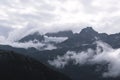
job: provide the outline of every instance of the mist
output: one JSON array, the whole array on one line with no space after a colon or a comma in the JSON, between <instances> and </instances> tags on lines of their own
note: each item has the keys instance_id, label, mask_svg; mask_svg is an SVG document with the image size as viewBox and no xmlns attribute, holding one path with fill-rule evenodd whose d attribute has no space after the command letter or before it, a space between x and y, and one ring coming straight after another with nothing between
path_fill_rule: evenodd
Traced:
<instances>
[{"instance_id":1,"label":"mist","mask_svg":"<svg viewBox=\"0 0 120 80\"><path fill-rule=\"evenodd\" d=\"M96 42L97 45L96 50L91 49L85 50L87 51L78 52L72 51L68 51L65 55L61 56L57 56L54 60L50 60L48 61L50 65L51 65L57 68L63 68L68 65L71 65L68 63L72 61L74 65L82 65L91 64L89 65L102 64L100 65L104 64L108 64L107 67L107 71L105 72L103 72L102 76L105 77L118 77L120 74L120 49L118 48L119 49L114 49L109 45L106 43L100 41Z\"/></svg>"},{"instance_id":2,"label":"mist","mask_svg":"<svg viewBox=\"0 0 120 80\"><path fill-rule=\"evenodd\" d=\"M37 42L35 43L34 41L24 42L16 42L4 41L6 42L1 42L0 45L7 45L18 48L22 48L26 49L30 48L34 48L40 51L46 50L50 50L57 49L57 47L52 44L47 43Z\"/></svg>"}]
</instances>

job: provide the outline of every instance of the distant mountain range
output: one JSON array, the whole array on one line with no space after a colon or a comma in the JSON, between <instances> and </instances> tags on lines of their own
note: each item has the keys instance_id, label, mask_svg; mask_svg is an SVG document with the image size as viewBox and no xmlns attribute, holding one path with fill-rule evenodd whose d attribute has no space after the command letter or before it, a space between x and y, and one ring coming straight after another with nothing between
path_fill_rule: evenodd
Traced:
<instances>
[{"instance_id":1,"label":"distant mountain range","mask_svg":"<svg viewBox=\"0 0 120 80\"><path fill-rule=\"evenodd\" d=\"M32 34L30 34L24 37L17 42L22 42L35 41L43 42L45 40L45 36L50 37L72 37L73 36L73 32L69 30L70 31L62 31L51 33L47 33L43 35L42 35L38 32L36 32Z\"/></svg>"},{"instance_id":2,"label":"distant mountain range","mask_svg":"<svg viewBox=\"0 0 120 80\"><path fill-rule=\"evenodd\" d=\"M58 48L51 50L42 50L42 51L37 49L33 47L27 49L21 48L17 48L6 45L1 45L0 48L1 50L5 50L14 51L20 54L31 57L35 59L56 70L59 71L68 76L74 80L120 80L120 78L119 77L115 78L103 78L101 75L103 71L96 72L95 70L98 65L83 65L85 66L73 65L72 63L66 66L65 68L61 69L57 69L52 66L48 64L48 60L52 60L56 58L58 55L61 56L65 54L66 54L67 51L74 51L78 52L85 51L90 48L92 49L96 49L96 45L95 43L96 41L100 41L104 42L108 44L113 48L116 49L116 48L120 48L120 33L112 34L109 35L105 33L100 33L96 31L91 27L87 27L83 29L82 28L81 32L77 33L73 33L72 31L63 31L51 33L41 34L38 32L33 33L35 34L31 34L26 36L20 40L18 42L22 43L30 41L33 41L35 43L39 42L47 44L53 44ZM52 38L54 39L62 37L66 37L68 38L58 43L53 43L55 42L50 43L48 42L46 43L45 41L47 35L48 38ZM104 65L100 65L100 67L104 68ZM102 70L104 70L103 68Z\"/></svg>"},{"instance_id":3,"label":"distant mountain range","mask_svg":"<svg viewBox=\"0 0 120 80\"><path fill-rule=\"evenodd\" d=\"M114 48L119 48L120 46L119 42L120 44L120 33L114 34L109 35L105 33L99 33L96 31L92 29L94 28L90 27L86 27L88 28L84 28L80 33L76 34L75 33L72 37L61 43L59 44L63 46L62 47L64 46L65 47L76 47L85 46L92 45L92 43L94 43L96 41L102 41L107 43L113 47Z\"/></svg>"},{"instance_id":4,"label":"distant mountain range","mask_svg":"<svg viewBox=\"0 0 120 80\"><path fill-rule=\"evenodd\" d=\"M91 27L87 27L87 28L82 29L80 33L73 33L73 32L69 30L70 31L62 31L51 33L47 33L43 35L42 35L38 32L33 33L35 34L31 34L27 36L26 36L23 38L19 40L19 42L23 42L34 41L44 42L45 38L45 36L50 37L58 37L56 38L63 37L68 37L68 39L58 44L57 46L66 47L70 47L68 48L75 47L79 47L83 45L90 45L94 42L98 40L100 40L107 43L113 47L116 48L120 47L120 43L119 45L120 39L120 33L114 34L109 35L105 33L99 33L96 31Z\"/></svg>"},{"instance_id":5,"label":"distant mountain range","mask_svg":"<svg viewBox=\"0 0 120 80\"><path fill-rule=\"evenodd\" d=\"M39 32L36 32L34 33L24 37L18 41L21 42L26 42L30 41L37 40L41 42L44 41L44 36L42 34L41 36Z\"/></svg>"},{"instance_id":6,"label":"distant mountain range","mask_svg":"<svg viewBox=\"0 0 120 80\"><path fill-rule=\"evenodd\" d=\"M45 35L49 37L72 37L73 36L73 32L70 30L66 31L61 31L54 33L56 32L52 33L46 33Z\"/></svg>"}]
</instances>

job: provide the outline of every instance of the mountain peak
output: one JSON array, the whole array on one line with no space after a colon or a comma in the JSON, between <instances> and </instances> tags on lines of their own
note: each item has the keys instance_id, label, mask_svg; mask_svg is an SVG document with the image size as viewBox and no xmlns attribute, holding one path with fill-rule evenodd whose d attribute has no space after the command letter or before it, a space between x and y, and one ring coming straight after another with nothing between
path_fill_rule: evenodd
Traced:
<instances>
[{"instance_id":1,"label":"mountain peak","mask_svg":"<svg viewBox=\"0 0 120 80\"><path fill-rule=\"evenodd\" d=\"M38 32L34 32L34 33L30 35L40 35L40 33Z\"/></svg>"},{"instance_id":2,"label":"mountain peak","mask_svg":"<svg viewBox=\"0 0 120 80\"><path fill-rule=\"evenodd\" d=\"M90 34L98 34L97 30L96 32L92 27L87 27L83 29L82 30L80 33L81 34L87 34L85 33Z\"/></svg>"},{"instance_id":3,"label":"mountain peak","mask_svg":"<svg viewBox=\"0 0 120 80\"><path fill-rule=\"evenodd\" d=\"M36 32L32 34L30 34L24 37L20 40L18 41L21 42L26 42L36 40L40 41L40 42L44 40L44 36L39 33L40 32Z\"/></svg>"},{"instance_id":4,"label":"mountain peak","mask_svg":"<svg viewBox=\"0 0 120 80\"><path fill-rule=\"evenodd\" d=\"M73 36L73 32L71 30L67 30L65 31L61 31L53 33L46 33L45 35L49 37L69 37Z\"/></svg>"}]
</instances>

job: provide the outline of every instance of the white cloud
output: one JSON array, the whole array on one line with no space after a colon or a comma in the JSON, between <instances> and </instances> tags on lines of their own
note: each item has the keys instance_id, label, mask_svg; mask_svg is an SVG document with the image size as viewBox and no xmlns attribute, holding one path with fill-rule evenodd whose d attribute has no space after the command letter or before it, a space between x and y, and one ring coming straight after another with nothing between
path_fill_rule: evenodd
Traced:
<instances>
[{"instance_id":1,"label":"white cloud","mask_svg":"<svg viewBox=\"0 0 120 80\"><path fill-rule=\"evenodd\" d=\"M68 37L49 37L45 36L45 42L51 42L60 43L68 39Z\"/></svg>"},{"instance_id":2,"label":"white cloud","mask_svg":"<svg viewBox=\"0 0 120 80\"><path fill-rule=\"evenodd\" d=\"M14 28L23 28L26 26L30 26L26 24L33 24L38 25L40 29L43 29L43 31L47 29L48 30L53 30L57 29L58 30L62 28L65 29L70 29L77 30L81 29L81 26L77 26L75 25L81 24L93 26L97 31L111 33L120 32L119 25L120 27L119 23L120 15L119 16L120 10L120 2L117 0L103 0L105 1L99 0L59 0L28 0L26 3L26 0L10 0L12 1L6 0L1 0L0 3L0 25L2 25ZM73 26L66 26L67 25L71 25L74 24ZM62 25L66 25L65 26L61 26ZM34 28L36 27L35 25ZM56 24L57 26L55 26ZM61 25L59 26L57 25ZM102 4L99 4L100 3Z\"/></svg>"},{"instance_id":3,"label":"white cloud","mask_svg":"<svg viewBox=\"0 0 120 80\"><path fill-rule=\"evenodd\" d=\"M103 72L103 77L118 77L120 74L120 67L119 69L120 65L120 49L113 49L112 47L105 43L101 42L97 42L97 46L96 50L90 49L89 49L86 51L84 51L77 53L73 51L68 51L65 55L61 56L59 56L55 59L53 61L49 60L48 62L50 62L48 63L58 68L65 68L63 67L69 64L69 61L73 61L73 64L77 65L76 64L82 65L89 64L95 65L93 64L101 64L105 63L109 65L106 67L108 67L106 72Z\"/></svg>"},{"instance_id":4,"label":"white cloud","mask_svg":"<svg viewBox=\"0 0 120 80\"><path fill-rule=\"evenodd\" d=\"M3 42L0 42L1 45L9 45L13 47L19 48L23 48L27 49L33 47L39 50L40 50L41 46L42 47L46 45L42 43L37 42L39 43L35 43L32 41L27 42L23 43L17 42L12 42L5 40L4 44ZM4 41L4 38L3 39Z\"/></svg>"},{"instance_id":5,"label":"white cloud","mask_svg":"<svg viewBox=\"0 0 120 80\"><path fill-rule=\"evenodd\" d=\"M4 36L0 36L0 43L4 43L5 41L5 37Z\"/></svg>"},{"instance_id":6,"label":"white cloud","mask_svg":"<svg viewBox=\"0 0 120 80\"><path fill-rule=\"evenodd\" d=\"M10 40L7 40L4 36L0 36L0 45L7 45L17 48L22 48L26 49L30 48L34 48L40 51L46 50L50 50L57 49L57 47L52 44L51 45L48 41L48 43L44 42L40 42L36 40L25 42L18 42Z\"/></svg>"},{"instance_id":7,"label":"white cloud","mask_svg":"<svg viewBox=\"0 0 120 80\"><path fill-rule=\"evenodd\" d=\"M50 50L57 49L57 47L51 44L47 44L45 48L42 49L45 50Z\"/></svg>"},{"instance_id":8,"label":"white cloud","mask_svg":"<svg viewBox=\"0 0 120 80\"><path fill-rule=\"evenodd\" d=\"M39 42L40 41L32 41L21 43L23 42L16 42L7 40L2 36L0 36L0 45L9 45L13 47L20 48L28 49L29 48L34 48L40 51L46 50L50 50L57 49L57 47L52 44Z\"/></svg>"}]
</instances>

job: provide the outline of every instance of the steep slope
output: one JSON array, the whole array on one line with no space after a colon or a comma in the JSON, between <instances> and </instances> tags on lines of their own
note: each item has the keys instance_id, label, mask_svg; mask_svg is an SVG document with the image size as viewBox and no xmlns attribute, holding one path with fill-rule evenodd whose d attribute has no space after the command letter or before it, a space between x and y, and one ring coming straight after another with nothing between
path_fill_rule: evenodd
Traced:
<instances>
[{"instance_id":1,"label":"steep slope","mask_svg":"<svg viewBox=\"0 0 120 80\"><path fill-rule=\"evenodd\" d=\"M23 56L11 51L12 52L4 51L0 50L0 79L5 80L9 80L7 79L12 80L70 80L70 79L62 74L55 71L49 68L37 61L28 57Z\"/></svg>"},{"instance_id":2,"label":"steep slope","mask_svg":"<svg viewBox=\"0 0 120 80\"><path fill-rule=\"evenodd\" d=\"M75 34L71 37L65 41L59 44L58 45L58 46L63 47L74 48L83 46L82 47L88 46L93 44L94 42L99 40L107 43L113 47L114 48L119 48L120 46L119 42L120 44L120 33L114 34L109 35L105 33L99 33L96 31L91 27L87 27L87 28L82 29L80 33L77 33Z\"/></svg>"},{"instance_id":3,"label":"steep slope","mask_svg":"<svg viewBox=\"0 0 120 80\"><path fill-rule=\"evenodd\" d=\"M44 41L44 36L42 34L41 36L39 32L36 32L34 33L24 37L20 40L19 41L19 42L23 42L36 41L34 40L40 41L38 42Z\"/></svg>"},{"instance_id":4,"label":"steep slope","mask_svg":"<svg viewBox=\"0 0 120 80\"><path fill-rule=\"evenodd\" d=\"M95 40L96 42L96 38L99 36L98 32L94 31L91 27L86 27L88 28L84 28L80 33L73 34L75 35L65 41L58 45L59 47L59 45L63 47L70 47L68 48L78 47L86 45L90 45L89 44L91 45Z\"/></svg>"},{"instance_id":5,"label":"steep slope","mask_svg":"<svg viewBox=\"0 0 120 80\"><path fill-rule=\"evenodd\" d=\"M107 37L101 40L109 44L114 48L120 48L120 33L116 33L118 34L113 34L106 36Z\"/></svg>"},{"instance_id":6,"label":"steep slope","mask_svg":"<svg viewBox=\"0 0 120 80\"><path fill-rule=\"evenodd\" d=\"M49 37L69 37L73 36L73 32L70 30L66 31L61 31L53 33L46 33L45 35Z\"/></svg>"}]
</instances>

